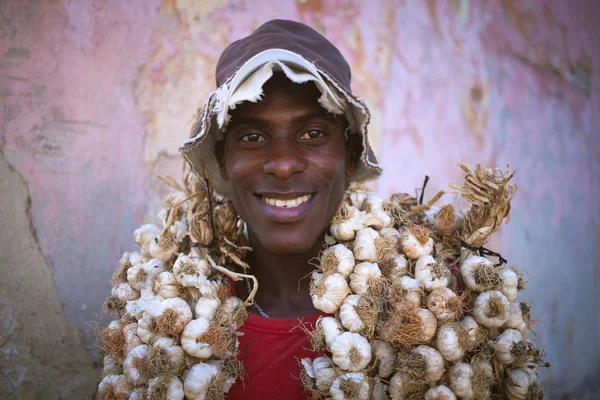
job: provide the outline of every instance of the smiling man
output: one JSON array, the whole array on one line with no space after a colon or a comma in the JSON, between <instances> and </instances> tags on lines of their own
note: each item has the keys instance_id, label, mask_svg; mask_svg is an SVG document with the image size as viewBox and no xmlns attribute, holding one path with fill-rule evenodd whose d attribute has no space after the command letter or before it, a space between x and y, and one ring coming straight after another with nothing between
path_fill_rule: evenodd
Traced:
<instances>
[{"instance_id":1,"label":"smiling man","mask_svg":"<svg viewBox=\"0 0 600 400\"><path fill-rule=\"evenodd\" d=\"M233 43L224 51L217 65L217 90L212 93L196 124L191 136L182 149L182 153L198 176L207 174L216 192L231 200L247 227L249 243L253 250L246 260L260 284L250 316L241 329L240 356L246 371L245 379L230 390L228 399L306 399L301 385L299 359L310 356L306 334L297 328L300 318L310 327L321 314L311 303L308 274L315 268L308 262L319 255L327 228L341 201L348 183L372 180L381 172L368 144L366 129L370 116L364 103L352 95L350 87L350 68L338 49L320 34L305 25L293 21L275 20L263 25L249 36ZM246 296L251 289L249 282L237 282L234 291L240 297Z\"/></svg>"}]
</instances>

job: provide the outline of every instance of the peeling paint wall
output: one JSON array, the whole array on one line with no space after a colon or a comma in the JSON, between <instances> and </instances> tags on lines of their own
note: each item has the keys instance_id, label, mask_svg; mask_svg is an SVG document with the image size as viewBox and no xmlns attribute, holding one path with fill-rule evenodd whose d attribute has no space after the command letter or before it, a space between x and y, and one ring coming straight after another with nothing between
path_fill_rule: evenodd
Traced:
<instances>
[{"instance_id":1,"label":"peeling paint wall","mask_svg":"<svg viewBox=\"0 0 600 400\"><path fill-rule=\"evenodd\" d=\"M525 296L535 304L534 312L540 319L537 341L546 346L553 367L543 378L549 398L593 399L600 393L600 262L600 173L599 96L600 36L600 4L592 0L385 1L329 0L266 1L250 0L55 1L51 2L8 0L0 3L0 176L2 184L0 211L2 229L0 297L0 393L19 398L79 398L92 395L99 371L94 369L93 332L87 322L98 320L101 304L109 290L109 280L121 253L132 248L131 233L141 223L152 220L165 189L154 176L158 174L179 177L182 161L176 150L189 133L191 116L214 87L214 68L221 49L271 18L290 18L310 24L335 43L353 66L353 90L370 104L374 117L371 128L374 149L387 173L373 186L383 194L420 188L425 173L432 177L427 192L432 193L461 178L456 160L516 168L518 189L510 225L503 227L491 243L513 263L530 271L532 278Z\"/></svg>"}]
</instances>

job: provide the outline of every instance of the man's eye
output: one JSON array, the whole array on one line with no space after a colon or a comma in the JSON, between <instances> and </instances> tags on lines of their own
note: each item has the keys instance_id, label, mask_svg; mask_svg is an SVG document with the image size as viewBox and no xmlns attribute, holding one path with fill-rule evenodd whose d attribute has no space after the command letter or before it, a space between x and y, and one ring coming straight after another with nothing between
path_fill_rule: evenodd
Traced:
<instances>
[{"instance_id":1,"label":"man's eye","mask_svg":"<svg viewBox=\"0 0 600 400\"><path fill-rule=\"evenodd\" d=\"M264 140L264 138L260 135L256 133L245 134L241 139L241 141L246 142L263 142Z\"/></svg>"},{"instance_id":2,"label":"man's eye","mask_svg":"<svg viewBox=\"0 0 600 400\"><path fill-rule=\"evenodd\" d=\"M300 139L305 140L317 139L325 135L324 134L324 133L319 130L310 130L301 135Z\"/></svg>"}]
</instances>

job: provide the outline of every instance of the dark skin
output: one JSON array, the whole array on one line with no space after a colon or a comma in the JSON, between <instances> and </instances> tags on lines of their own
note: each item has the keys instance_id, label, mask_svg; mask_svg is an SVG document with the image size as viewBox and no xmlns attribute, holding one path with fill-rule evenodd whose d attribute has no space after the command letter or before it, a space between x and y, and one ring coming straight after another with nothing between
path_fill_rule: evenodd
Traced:
<instances>
[{"instance_id":1,"label":"dark skin","mask_svg":"<svg viewBox=\"0 0 600 400\"><path fill-rule=\"evenodd\" d=\"M222 177L230 183L232 190L231 200L240 216L247 224L250 245L253 249L246 260L260 284L255 300L270 317L285 318L306 316L319 312L313 306L309 293L310 273L315 269L308 261L317 257L321 251L325 232L343 197L348 177L352 175L355 163L353 155L360 154L358 135L350 135L350 141L344 138L344 118L327 112L317 101L321 94L313 83L301 85L294 83L281 74L275 74L263 87L264 95L261 101L254 103L246 102L239 105L231 113L232 117L223 140L217 143L216 150ZM246 282L236 282L236 292L240 297L247 294ZM268 202L288 200L278 206ZM258 313L253 307L250 312Z\"/></svg>"}]
</instances>

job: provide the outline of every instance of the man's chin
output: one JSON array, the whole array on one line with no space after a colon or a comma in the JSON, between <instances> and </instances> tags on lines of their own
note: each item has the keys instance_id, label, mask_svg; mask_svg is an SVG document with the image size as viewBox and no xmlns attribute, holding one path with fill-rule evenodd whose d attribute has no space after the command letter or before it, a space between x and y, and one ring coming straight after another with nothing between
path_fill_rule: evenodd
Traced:
<instances>
[{"instance_id":1,"label":"man's chin","mask_svg":"<svg viewBox=\"0 0 600 400\"><path fill-rule=\"evenodd\" d=\"M315 239L321 235L314 235L310 239L302 238L285 238L280 236L278 237L271 237L266 240L262 240L259 239L263 248L272 254L280 256L286 256L301 255L312 250L316 242ZM271 236L277 236L276 234Z\"/></svg>"}]
</instances>

